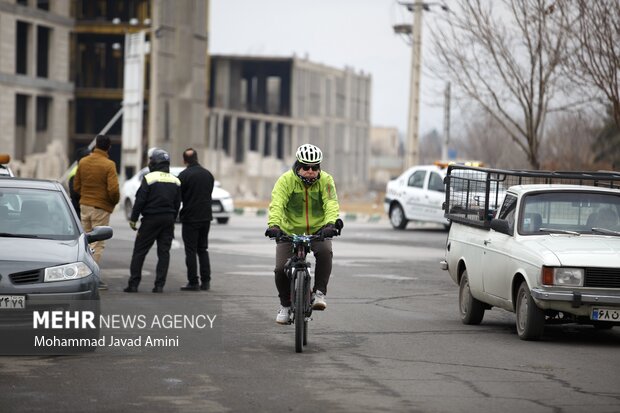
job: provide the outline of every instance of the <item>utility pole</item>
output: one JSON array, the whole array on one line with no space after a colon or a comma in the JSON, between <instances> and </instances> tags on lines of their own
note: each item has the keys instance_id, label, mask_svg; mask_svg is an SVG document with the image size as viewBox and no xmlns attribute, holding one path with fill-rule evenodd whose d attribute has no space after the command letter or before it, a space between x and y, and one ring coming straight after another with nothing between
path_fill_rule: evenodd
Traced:
<instances>
[{"instance_id":1,"label":"utility pole","mask_svg":"<svg viewBox=\"0 0 620 413\"><path fill-rule=\"evenodd\" d=\"M422 32L423 0L416 0L413 4L407 7L413 14L412 37L412 51L410 83L410 91L406 153L406 168L419 164L419 103L420 87L422 52Z\"/></svg>"},{"instance_id":2,"label":"utility pole","mask_svg":"<svg viewBox=\"0 0 620 413\"><path fill-rule=\"evenodd\" d=\"M448 149L450 138L450 112L451 86L450 82L447 82L445 90L444 101L444 132L442 148L441 160L448 160Z\"/></svg>"}]
</instances>

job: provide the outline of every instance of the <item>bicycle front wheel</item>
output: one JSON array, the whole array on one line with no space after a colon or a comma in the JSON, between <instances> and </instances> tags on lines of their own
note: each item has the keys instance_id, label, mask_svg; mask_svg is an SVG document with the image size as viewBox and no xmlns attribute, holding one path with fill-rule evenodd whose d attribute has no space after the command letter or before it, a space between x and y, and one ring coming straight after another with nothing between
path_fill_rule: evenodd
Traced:
<instances>
[{"instance_id":1,"label":"bicycle front wheel","mask_svg":"<svg viewBox=\"0 0 620 413\"><path fill-rule=\"evenodd\" d=\"M295 325L295 348L297 353L303 352L303 348L306 332L305 301L305 290L304 286L306 277L305 271L296 272L295 289L295 317L294 321Z\"/></svg>"}]
</instances>

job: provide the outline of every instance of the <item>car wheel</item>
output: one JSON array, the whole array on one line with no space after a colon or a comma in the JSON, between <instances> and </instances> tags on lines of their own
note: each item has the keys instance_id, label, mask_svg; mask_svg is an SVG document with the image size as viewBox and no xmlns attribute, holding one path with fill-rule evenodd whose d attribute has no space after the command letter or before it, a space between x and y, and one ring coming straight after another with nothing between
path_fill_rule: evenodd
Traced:
<instances>
[{"instance_id":1,"label":"car wheel","mask_svg":"<svg viewBox=\"0 0 620 413\"><path fill-rule=\"evenodd\" d=\"M132 208L132 204L130 200L128 199L126 199L124 203L124 208L126 219L129 221L131 218Z\"/></svg>"},{"instance_id":2,"label":"car wheel","mask_svg":"<svg viewBox=\"0 0 620 413\"><path fill-rule=\"evenodd\" d=\"M227 224L229 220L229 217L224 217L222 218L217 218L217 222L220 224Z\"/></svg>"},{"instance_id":3,"label":"car wheel","mask_svg":"<svg viewBox=\"0 0 620 413\"><path fill-rule=\"evenodd\" d=\"M545 316L544 311L537 307L530 293L527 283L523 281L518 290L516 302L516 325L519 338L523 340L536 340L540 339L543 333L545 324Z\"/></svg>"},{"instance_id":4,"label":"car wheel","mask_svg":"<svg viewBox=\"0 0 620 413\"><path fill-rule=\"evenodd\" d=\"M461 277L459 288L459 309L462 323L468 325L476 325L480 324L484 316L485 308L483 303L472 296L470 289L467 271L465 270Z\"/></svg>"},{"instance_id":5,"label":"car wheel","mask_svg":"<svg viewBox=\"0 0 620 413\"><path fill-rule=\"evenodd\" d=\"M405 217L404 212L400 204L394 204L390 210L389 216L391 224L394 229L404 229L407 225L408 221Z\"/></svg>"}]
</instances>

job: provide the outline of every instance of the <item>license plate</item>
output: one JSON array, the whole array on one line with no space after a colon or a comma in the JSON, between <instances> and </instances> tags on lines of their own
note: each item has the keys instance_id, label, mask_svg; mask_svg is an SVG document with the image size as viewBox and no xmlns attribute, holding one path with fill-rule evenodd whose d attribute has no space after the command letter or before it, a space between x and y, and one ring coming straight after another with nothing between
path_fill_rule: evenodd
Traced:
<instances>
[{"instance_id":1,"label":"license plate","mask_svg":"<svg viewBox=\"0 0 620 413\"><path fill-rule=\"evenodd\" d=\"M16 296L0 295L0 309L22 309L26 307L26 300L25 296Z\"/></svg>"},{"instance_id":2,"label":"license plate","mask_svg":"<svg viewBox=\"0 0 620 413\"><path fill-rule=\"evenodd\" d=\"M616 308L594 308L592 311L591 318L592 320L605 321L620 322L620 309Z\"/></svg>"}]
</instances>

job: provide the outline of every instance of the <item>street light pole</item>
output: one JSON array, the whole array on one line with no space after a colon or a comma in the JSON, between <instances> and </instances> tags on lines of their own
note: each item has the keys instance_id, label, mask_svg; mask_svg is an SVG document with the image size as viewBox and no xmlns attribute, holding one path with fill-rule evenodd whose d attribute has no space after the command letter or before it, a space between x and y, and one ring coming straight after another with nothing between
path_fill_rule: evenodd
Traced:
<instances>
[{"instance_id":1,"label":"street light pole","mask_svg":"<svg viewBox=\"0 0 620 413\"><path fill-rule=\"evenodd\" d=\"M419 164L419 103L420 87L422 52L422 30L423 0L415 0L411 10L413 15L412 38L412 51L410 83L410 91L408 121L407 140L406 151L407 149L407 161L406 166L409 167Z\"/></svg>"}]
</instances>

